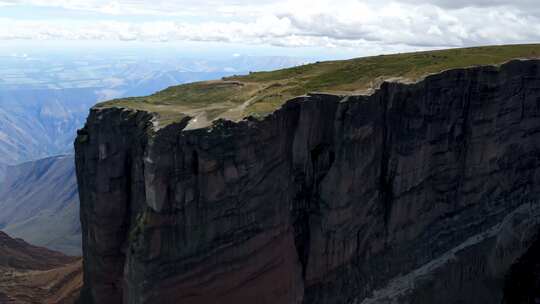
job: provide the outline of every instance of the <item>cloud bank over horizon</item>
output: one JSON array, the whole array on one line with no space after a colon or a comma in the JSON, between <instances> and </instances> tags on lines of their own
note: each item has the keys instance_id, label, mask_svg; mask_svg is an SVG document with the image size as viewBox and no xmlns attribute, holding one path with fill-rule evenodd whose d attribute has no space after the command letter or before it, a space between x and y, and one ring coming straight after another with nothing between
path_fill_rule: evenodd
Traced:
<instances>
[{"instance_id":1,"label":"cloud bank over horizon","mask_svg":"<svg viewBox=\"0 0 540 304\"><path fill-rule=\"evenodd\" d=\"M95 0L0 0L0 40L62 40L151 41L163 42L180 41L202 41L290 47L317 47L332 48L401 49L455 47L478 45L539 42L540 38L540 10L536 0L471 0L428 0L424 1L404 0L389 1L327 0L262 0L257 2L244 0L220 1L171 1L119 0L115 1Z\"/></svg>"}]
</instances>

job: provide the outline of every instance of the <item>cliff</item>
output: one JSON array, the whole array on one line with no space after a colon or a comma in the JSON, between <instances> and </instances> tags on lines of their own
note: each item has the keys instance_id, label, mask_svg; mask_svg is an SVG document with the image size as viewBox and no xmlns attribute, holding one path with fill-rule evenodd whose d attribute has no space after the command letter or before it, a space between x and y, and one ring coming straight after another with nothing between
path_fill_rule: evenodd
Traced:
<instances>
[{"instance_id":1,"label":"cliff","mask_svg":"<svg viewBox=\"0 0 540 304\"><path fill-rule=\"evenodd\" d=\"M106 106L95 107L76 140L76 163L80 197L84 260L83 303L171 303L194 304L219 303L340 303L501 303L529 303L538 297L538 260L540 205L540 61L512 61L499 67L488 66L449 70L410 84L385 82L370 95L313 94L295 98L267 116L237 121L218 120L205 127L192 127L189 113L168 124L160 124L158 115L143 110ZM518 292L512 286L518 278L523 281Z\"/></svg>"}]
</instances>

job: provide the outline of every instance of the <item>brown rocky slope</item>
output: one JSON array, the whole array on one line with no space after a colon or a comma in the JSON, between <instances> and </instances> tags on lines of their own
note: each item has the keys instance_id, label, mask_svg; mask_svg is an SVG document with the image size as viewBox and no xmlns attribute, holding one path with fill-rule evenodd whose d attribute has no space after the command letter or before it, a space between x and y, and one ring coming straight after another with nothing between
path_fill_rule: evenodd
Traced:
<instances>
[{"instance_id":1,"label":"brown rocky slope","mask_svg":"<svg viewBox=\"0 0 540 304\"><path fill-rule=\"evenodd\" d=\"M72 257L40 247L30 245L21 239L14 239L0 230L0 303L5 304L73 304L79 297L80 290L82 286L82 264L80 258Z\"/></svg>"},{"instance_id":2,"label":"brown rocky slope","mask_svg":"<svg viewBox=\"0 0 540 304\"><path fill-rule=\"evenodd\" d=\"M415 84L385 83L370 96L316 94L296 98L262 120L248 119L235 123L221 120L203 129L185 129L189 118L160 129L154 128L152 113L120 108L94 108L84 129L80 130L76 142L76 163L80 194L84 260L83 303L173 303L192 304L215 303L364 303L534 303L538 298L538 260L534 258L539 243L540 208L540 61L512 61L499 67L490 66L451 70L430 76ZM524 281L518 294L509 291L516 277Z\"/></svg>"}]
</instances>

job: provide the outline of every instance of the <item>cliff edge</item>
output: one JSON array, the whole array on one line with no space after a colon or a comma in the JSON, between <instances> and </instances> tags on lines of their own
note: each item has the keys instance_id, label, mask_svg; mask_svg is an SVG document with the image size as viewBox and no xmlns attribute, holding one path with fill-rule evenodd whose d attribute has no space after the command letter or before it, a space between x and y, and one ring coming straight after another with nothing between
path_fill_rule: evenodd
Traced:
<instances>
[{"instance_id":1,"label":"cliff edge","mask_svg":"<svg viewBox=\"0 0 540 304\"><path fill-rule=\"evenodd\" d=\"M158 128L156 115L143 110L114 107L97 107L92 109L85 127L79 131L75 146L83 232L84 276L82 303L171 303L194 304L219 303L358 303L529 303L539 298L538 259L540 208L540 60L514 60L499 67L487 66L448 70L411 84L384 82L371 95L339 94L312 94L294 98L267 116L236 121L216 120L207 127L191 128L189 115ZM520 278L519 290L511 287Z\"/></svg>"}]
</instances>

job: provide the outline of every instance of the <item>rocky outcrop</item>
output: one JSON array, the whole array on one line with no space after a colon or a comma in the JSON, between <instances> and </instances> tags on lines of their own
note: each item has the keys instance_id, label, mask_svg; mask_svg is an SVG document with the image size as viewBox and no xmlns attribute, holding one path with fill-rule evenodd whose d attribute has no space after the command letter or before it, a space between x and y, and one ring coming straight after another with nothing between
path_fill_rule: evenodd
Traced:
<instances>
[{"instance_id":1,"label":"rocky outcrop","mask_svg":"<svg viewBox=\"0 0 540 304\"><path fill-rule=\"evenodd\" d=\"M540 225L540 61L514 61L499 67L479 67L446 71L414 84L385 83L370 96L341 96L320 94L298 97L262 120L248 118L237 123L221 120L204 129L186 129L189 119L160 129L151 113L121 108L94 108L76 141L76 166L80 193L84 260L83 303L189 303L498 303L515 295L504 294L510 279L529 265Z\"/></svg>"}]
</instances>

